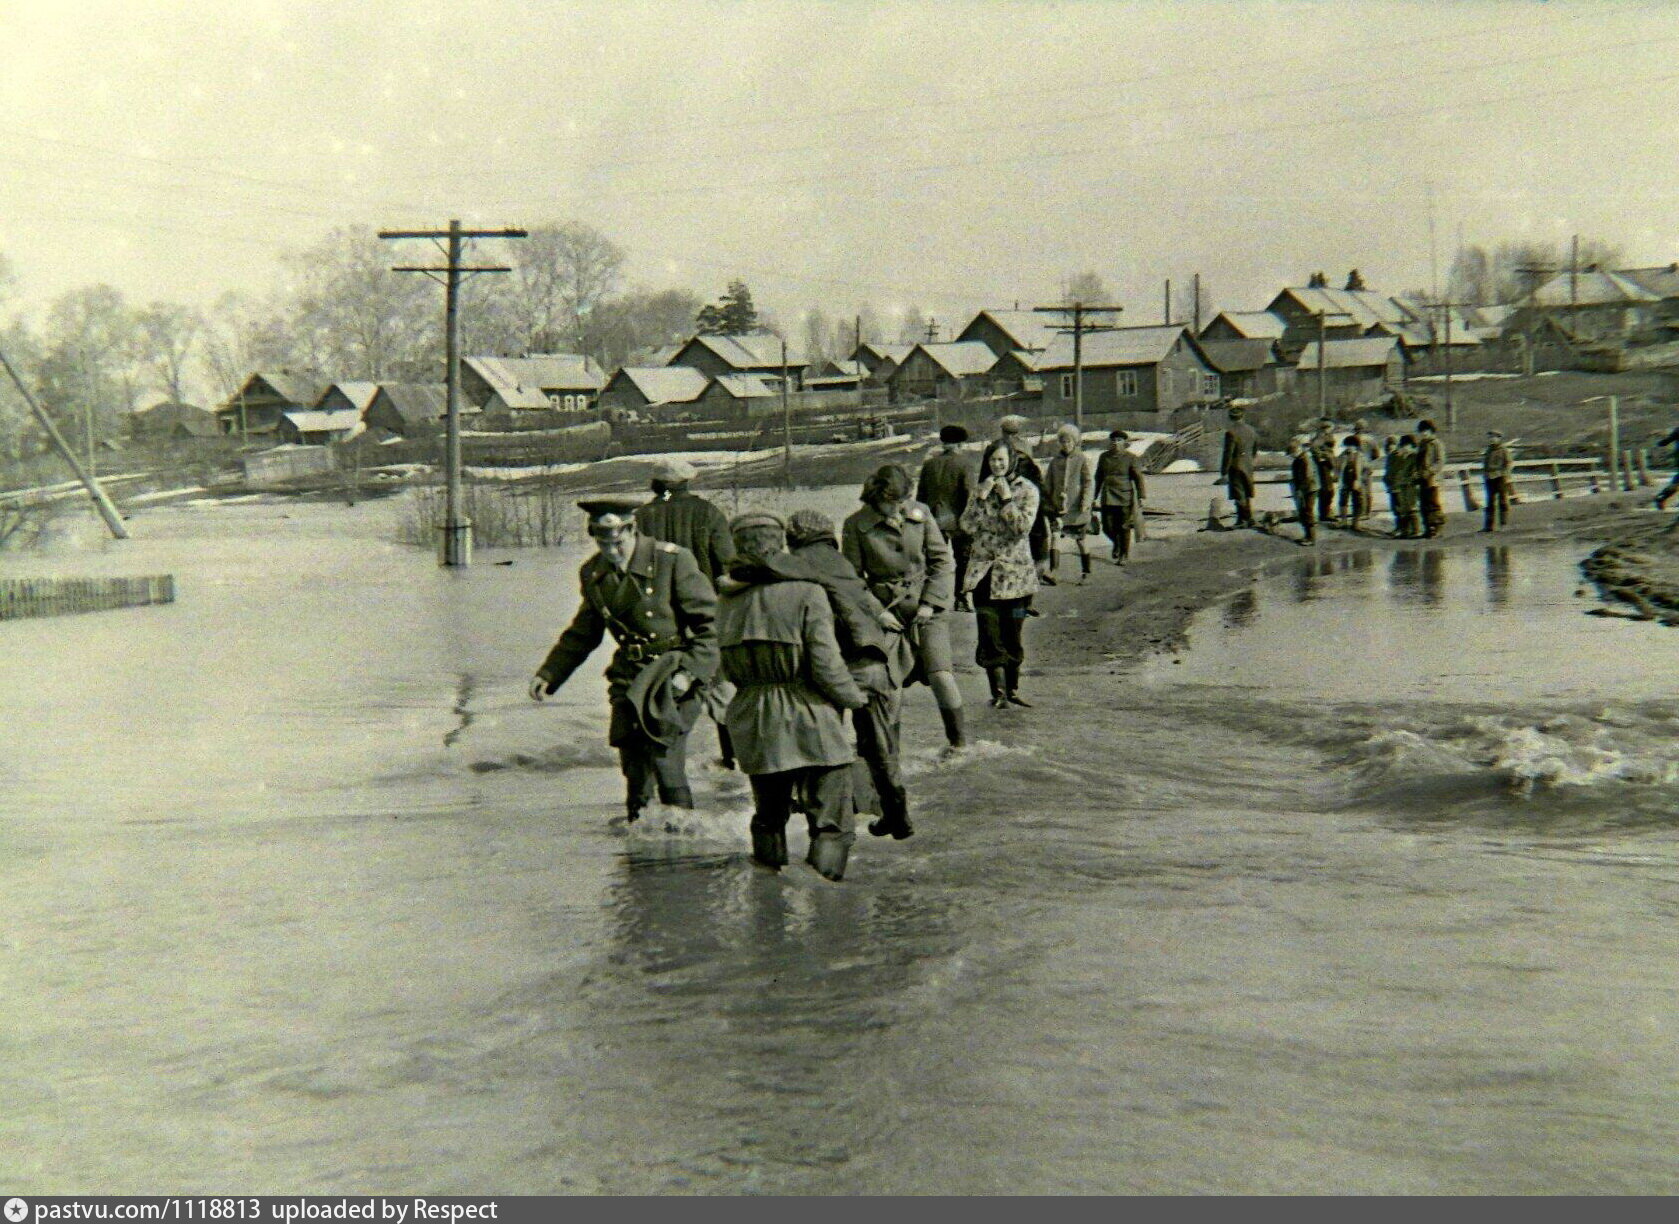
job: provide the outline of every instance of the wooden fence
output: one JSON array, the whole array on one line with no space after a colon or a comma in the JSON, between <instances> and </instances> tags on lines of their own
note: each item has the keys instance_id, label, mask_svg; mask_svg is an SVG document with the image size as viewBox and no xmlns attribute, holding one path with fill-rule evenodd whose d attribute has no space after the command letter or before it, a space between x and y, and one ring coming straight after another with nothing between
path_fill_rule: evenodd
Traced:
<instances>
[{"instance_id":1,"label":"wooden fence","mask_svg":"<svg viewBox=\"0 0 1679 1224\"><path fill-rule=\"evenodd\" d=\"M0 619L69 614L174 602L174 579L171 574L120 578L0 578Z\"/></svg>"}]
</instances>

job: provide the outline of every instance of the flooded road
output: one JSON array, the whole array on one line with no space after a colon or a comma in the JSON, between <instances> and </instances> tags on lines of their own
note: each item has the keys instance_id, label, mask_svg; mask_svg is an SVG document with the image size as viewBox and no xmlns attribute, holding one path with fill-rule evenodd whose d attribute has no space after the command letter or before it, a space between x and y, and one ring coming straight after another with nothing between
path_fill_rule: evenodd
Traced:
<instances>
[{"instance_id":1,"label":"flooded road","mask_svg":"<svg viewBox=\"0 0 1679 1224\"><path fill-rule=\"evenodd\" d=\"M696 769L701 812L668 828L613 829L621 791L604 738L603 654L543 708L523 697L526 678L574 607L577 550L485 555L465 574L384 541L386 507L247 506L147 514L131 549L62 557L67 573L175 571L181 600L167 607L0 625L0 935L0 1052L0 1181L27 1191L318 1192L1671 1192L1679 1188L1679 865L1674 632L1581 616L1568 553L1427 550L1299 561L1201 617L1185 656L1119 672L1099 659L1035 669L1031 712L980 709L981 678L964 671L975 749L944 763L931 698L916 689L905 717L918 836L902 844L864 838L842 887L796 869L772 877L748 865L744 780ZM1073 610L1060 590L1041 600L1046 618Z\"/></svg>"}]
</instances>

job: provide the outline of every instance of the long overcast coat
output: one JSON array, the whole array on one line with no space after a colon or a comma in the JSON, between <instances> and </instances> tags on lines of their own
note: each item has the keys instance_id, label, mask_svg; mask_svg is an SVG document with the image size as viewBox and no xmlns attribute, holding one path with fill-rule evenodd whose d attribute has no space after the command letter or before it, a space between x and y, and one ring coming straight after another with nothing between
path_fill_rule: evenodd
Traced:
<instances>
[{"instance_id":1,"label":"long overcast coat","mask_svg":"<svg viewBox=\"0 0 1679 1224\"><path fill-rule=\"evenodd\" d=\"M740 767L751 776L804 768L841 766L851 763L856 755L840 711L868 704L841 656L827 593L814 581L786 580L767 568L737 565L723 582L717 621L723 675L737 687L725 716Z\"/></svg>"}]
</instances>

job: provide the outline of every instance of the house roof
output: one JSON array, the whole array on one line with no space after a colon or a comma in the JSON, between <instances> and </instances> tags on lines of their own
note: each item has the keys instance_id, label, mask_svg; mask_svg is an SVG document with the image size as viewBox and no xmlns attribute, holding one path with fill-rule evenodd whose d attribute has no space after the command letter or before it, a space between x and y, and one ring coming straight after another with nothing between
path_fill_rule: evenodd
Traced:
<instances>
[{"instance_id":1,"label":"house roof","mask_svg":"<svg viewBox=\"0 0 1679 1224\"><path fill-rule=\"evenodd\" d=\"M550 407L548 393L538 387L522 386L496 386L492 392L491 398L486 404L497 402L510 409L529 410L542 410Z\"/></svg>"},{"instance_id":2,"label":"house roof","mask_svg":"<svg viewBox=\"0 0 1679 1224\"><path fill-rule=\"evenodd\" d=\"M876 357L896 364L901 362L915 346L913 343L891 344L872 342L866 342L857 346L853 353L854 358L861 352L866 351Z\"/></svg>"},{"instance_id":3,"label":"house roof","mask_svg":"<svg viewBox=\"0 0 1679 1224\"><path fill-rule=\"evenodd\" d=\"M781 338L769 332L755 332L737 335L698 334L682 346L683 350L694 344L702 345L737 370L762 370L779 369L782 364ZM786 363L789 368L801 368L807 364L805 357L794 343L787 345Z\"/></svg>"},{"instance_id":4,"label":"house roof","mask_svg":"<svg viewBox=\"0 0 1679 1224\"><path fill-rule=\"evenodd\" d=\"M301 433L348 431L358 428L361 423L360 411L352 409L331 410L299 409L282 413L283 418L288 421Z\"/></svg>"},{"instance_id":5,"label":"house roof","mask_svg":"<svg viewBox=\"0 0 1679 1224\"><path fill-rule=\"evenodd\" d=\"M634 386L650 405L693 402L708 388L709 380L701 371L685 366L661 366L655 367L625 366L614 374L613 381L622 378Z\"/></svg>"},{"instance_id":6,"label":"house roof","mask_svg":"<svg viewBox=\"0 0 1679 1224\"><path fill-rule=\"evenodd\" d=\"M253 383L261 382L284 401L302 407L315 405L324 393L327 385L286 371L268 373L259 371L251 374L234 394L222 405L223 409L238 410L241 395L251 393Z\"/></svg>"},{"instance_id":7,"label":"house roof","mask_svg":"<svg viewBox=\"0 0 1679 1224\"><path fill-rule=\"evenodd\" d=\"M1203 334L1222 318L1244 338L1273 340L1283 338L1287 323L1279 316L1269 311L1222 311L1203 330Z\"/></svg>"},{"instance_id":8,"label":"house roof","mask_svg":"<svg viewBox=\"0 0 1679 1224\"><path fill-rule=\"evenodd\" d=\"M1275 352L1275 341L1267 338L1234 340L1200 340L1199 346L1213 368L1222 373L1257 370L1273 364L1278 364Z\"/></svg>"},{"instance_id":9,"label":"house roof","mask_svg":"<svg viewBox=\"0 0 1679 1224\"><path fill-rule=\"evenodd\" d=\"M1671 263L1657 267L1624 269L1617 270L1617 275L1630 280L1645 290L1663 298L1679 297L1679 263Z\"/></svg>"},{"instance_id":10,"label":"house roof","mask_svg":"<svg viewBox=\"0 0 1679 1224\"><path fill-rule=\"evenodd\" d=\"M999 368L1005 362L1009 362L1023 371L1029 373L1035 373L1040 367L1044 354L1040 352L1021 350L1013 350L997 360Z\"/></svg>"},{"instance_id":11,"label":"house roof","mask_svg":"<svg viewBox=\"0 0 1679 1224\"><path fill-rule=\"evenodd\" d=\"M1385 366L1399 344L1394 337L1376 336L1326 341L1324 345L1324 369L1359 368ZM1316 341L1305 344L1297 363L1297 368L1302 371L1314 371L1318 364L1318 345Z\"/></svg>"},{"instance_id":12,"label":"house roof","mask_svg":"<svg viewBox=\"0 0 1679 1224\"><path fill-rule=\"evenodd\" d=\"M1291 295L1309 310L1348 315L1362 326L1368 327L1377 323L1404 323L1411 319L1410 313L1395 299L1372 290L1351 290L1327 288L1287 287L1279 295Z\"/></svg>"},{"instance_id":13,"label":"house roof","mask_svg":"<svg viewBox=\"0 0 1679 1224\"><path fill-rule=\"evenodd\" d=\"M764 375L749 373L731 373L714 377L712 382L733 398L742 399L762 398L780 396L780 387L773 385Z\"/></svg>"},{"instance_id":14,"label":"house roof","mask_svg":"<svg viewBox=\"0 0 1679 1224\"><path fill-rule=\"evenodd\" d=\"M317 408L335 389L360 412L364 412L371 404L379 389L379 383L371 381L350 381L329 384L315 403Z\"/></svg>"},{"instance_id":15,"label":"house roof","mask_svg":"<svg viewBox=\"0 0 1679 1224\"><path fill-rule=\"evenodd\" d=\"M592 358L574 354L535 354L518 358L496 357L468 357L463 361L495 389L535 389L566 392L598 392L604 385L606 379Z\"/></svg>"},{"instance_id":16,"label":"house roof","mask_svg":"<svg viewBox=\"0 0 1679 1224\"><path fill-rule=\"evenodd\" d=\"M956 341L923 343L914 346L911 352L920 351L949 375L956 378L985 374L996 364L997 356L987 345L979 341ZM899 365L900 369L909 362L907 356Z\"/></svg>"},{"instance_id":17,"label":"house roof","mask_svg":"<svg viewBox=\"0 0 1679 1224\"><path fill-rule=\"evenodd\" d=\"M1041 351L1049 348L1058 334L1051 316L1031 310L981 310L960 334L965 335L981 318L989 318L1009 339L1011 349Z\"/></svg>"},{"instance_id":18,"label":"house roof","mask_svg":"<svg viewBox=\"0 0 1679 1224\"><path fill-rule=\"evenodd\" d=\"M1583 306L1621 304L1635 302L1652 302L1660 299L1660 295L1645 288L1631 278L1617 272L1599 271L1561 272L1537 287L1532 299L1535 304L1548 307L1565 307L1576 303Z\"/></svg>"},{"instance_id":19,"label":"house roof","mask_svg":"<svg viewBox=\"0 0 1679 1224\"><path fill-rule=\"evenodd\" d=\"M443 386L426 383L384 383L379 385L379 390L405 422L415 423L440 419L446 412L446 391Z\"/></svg>"},{"instance_id":20,"label":"house roof","mask_svg":"<svg viewBox=\"0 0 1679 1224\"><path fill-rule=\"evenodd\" d=\"M1188 337L1187 329L1178 324L1088 332L1082 339L1082 363L1085 368L1152 365L1164 359L1178 341ZM1073 336L1058 335L1055 344L1040 357L1037 369L1044 371L1073 369Z\"/></svg>"}]
</instances>

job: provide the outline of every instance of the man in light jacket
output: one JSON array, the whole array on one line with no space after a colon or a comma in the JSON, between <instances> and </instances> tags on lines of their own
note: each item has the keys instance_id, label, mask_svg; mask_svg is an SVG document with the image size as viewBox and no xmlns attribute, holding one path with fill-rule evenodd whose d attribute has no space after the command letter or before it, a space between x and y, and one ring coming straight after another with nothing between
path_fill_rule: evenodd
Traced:
<instances>
[{"instance_id":1,"label":"man in light jacket","mask_svg":"<svg viewBox=\"0 0 1679 1224\"><path fill-rule=\"evenodd\" d=\"M1080 560L1081 582L1089 577L1091 562L1086 541L1092 513L1094 474L1092 465L1083 453L1081 432L1071 423L1061 425L1057 432L1058 453L1050 460L1045 478L1044 495L1048 505L1045 514L1059 524L1059 534L1073 540ZM1049 567L1052 574L1057 569L1059 550L1052 535Z\"/></svg>"},{"instance_id":2,"label":"man in light jacket","mask_svg":"<svg viewBox=\"0 0 1679 1224\"><path fill-rule=\"evenodd\" d=\"M806 812L810 834L809 863L828 880L842 880L855 834L850 767L856 757L841 712L865 707L868 701L841 656L827 594L815 581L784 577L772 563L786 552L786 525L773 513L754 511L738 516L730 525L737 554L719 602L717 624L722 674L737 687L726 716L740 765L750 778L755 807L751 828L754 860L775 871L787 863L785 826L795 806Z\"/></svg>"}]
</instances>

